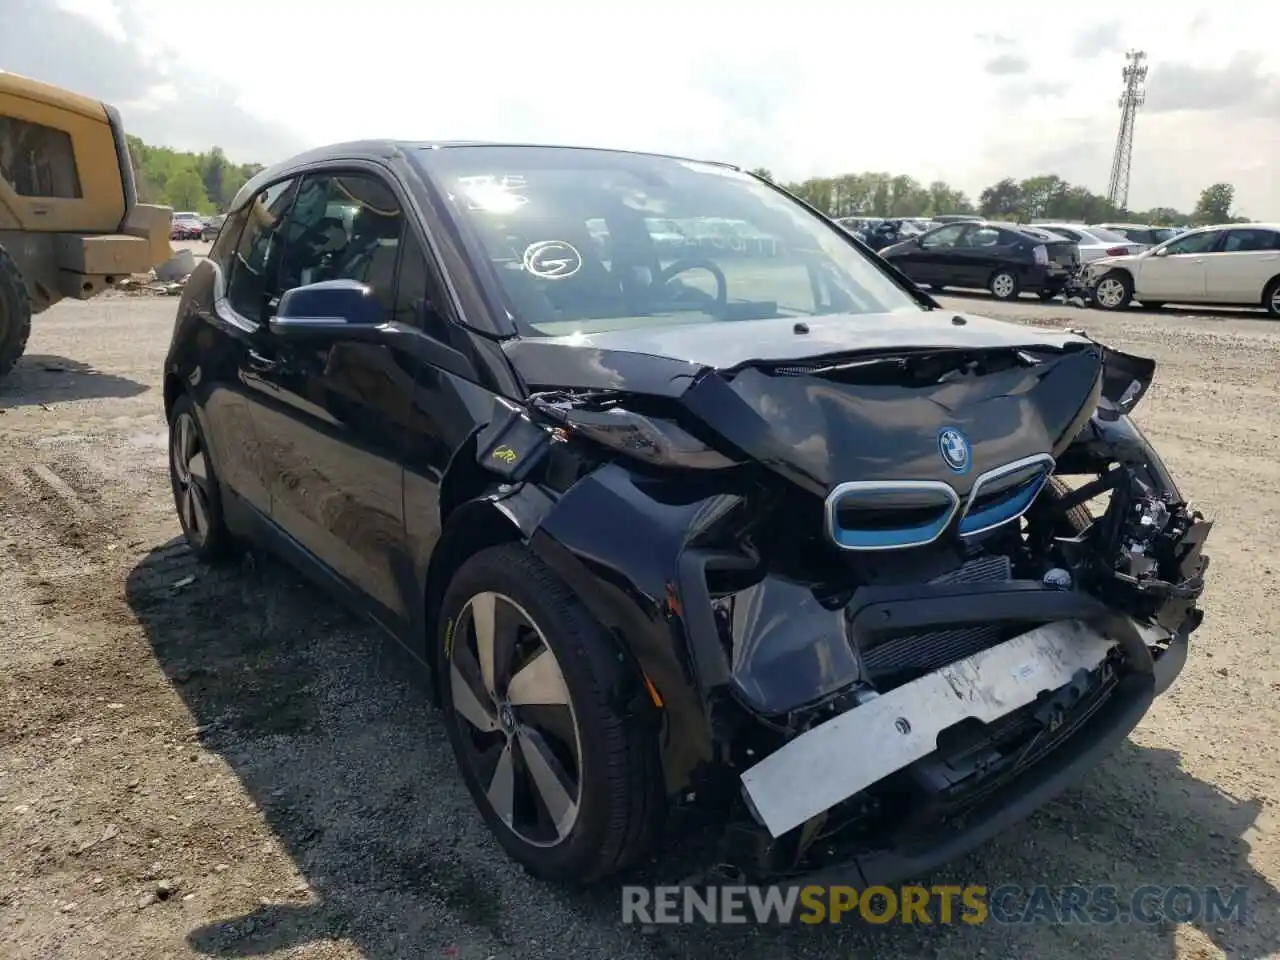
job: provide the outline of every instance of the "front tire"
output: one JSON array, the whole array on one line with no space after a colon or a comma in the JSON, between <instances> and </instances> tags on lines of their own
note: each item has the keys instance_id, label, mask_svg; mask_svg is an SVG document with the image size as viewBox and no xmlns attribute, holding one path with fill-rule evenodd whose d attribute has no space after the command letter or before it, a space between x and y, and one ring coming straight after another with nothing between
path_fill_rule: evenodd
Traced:
<instances>
[{"instance_id":1,"label":"front tire","mask_svg":"<svg viewBox=\"0 0 1280 960\"><path fill-rule=\"evenodd\" d=\"M7 375L24 353L30 336L32 317L32 307L25 283L15 261L4 249L0 246L0 377Z\"/></svg>"},{"instance_id":2,"label":"front tire","mask_svg":"<svg viewBox=\"0 0 1280 960\"><path fill-rule=\"evenodd\" d=\"M1119 310L1127 308L1131 303L1133 296L1133 286L1131 278L1125 273L1113 271L1104 275L1098 282L1093 291L1094 304L1100 309L1109 310Z\"/></svg>"},{"instance_id":3,"label":"front tire","mask_svg":"<svg viewBox=\"0 0 1280 960\"><path fill-rule=\"evenodd\" d=\"M486 823L509 855L537 877L559 883L585 883L616 873L651 852L660 829L664 798L654 718L644 702L639 710L623 707L618 691L638 687L612 636L596 622L568 586L524 545L508 544L481 551L463 565L447 588L437 630L437 668L446 727L463 778Z\"/></svg>"},{"instance_id":4,"label":"front tire","mask_svg":"<svg viewBox=\"0 0 1280 960\"><path fill-rule=\"evenodd\" d=\"M179 520L186 542L197 557L207 563L216 564L230 560L236 553L236 543L225 523L220 484L190 396L183 394L175 402L170 414L169 445L169 461L171 484Z\"/></svg>"},{"instance_id":5,"label":"front tire","mask_svg":"<svg viewBox=\"0 0 1280 960\"><path fill-rule=\"evenodd\" d=\"M1276 317L1280 317L1280 276L1270 282L1264 292L1263 305L1271 316Z\"/></svg>"},{"instance_id":6,"label":"front tire","mask_svg":"<svg viewBox=\"0 0 1280 960\"><path fill-rule=\"evenodd\" d=\"M1020 292L1020 285L1017 276L1009 270L1001 270L993 274L989 282L988 287L992 295L998 300L1007 301L1016 300Z\"/></svg>"}]
</instances>

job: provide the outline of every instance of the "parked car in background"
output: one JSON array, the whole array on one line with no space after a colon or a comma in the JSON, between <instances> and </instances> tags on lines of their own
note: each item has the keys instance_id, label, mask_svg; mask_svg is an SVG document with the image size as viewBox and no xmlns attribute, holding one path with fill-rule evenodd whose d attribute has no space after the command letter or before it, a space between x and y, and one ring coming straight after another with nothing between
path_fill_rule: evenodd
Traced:
<instances>
[{"instance_id":1,"label":"parked car in background","mask_svg":"<svg viewBox=\"0 0 1280 960\"><path fill-rule=\"evenodd\" d=\"M1280 316L1280 224L1251 223L1246 225L1223 225L1193 229L1136 255L1101 258L1089 264L1082 278L1100 309L1121 310L1135 300L1152 309L1169 302L1237 306L1261 306L1274 316Z\"/></svg>"},{"instance_id":2,"label":"parked car in background","mask_svg":"<svg viewBox=\"0 0 1280 960\"><path fill-rule=\"evenodd\" d=\"M905 219L885 219L866 229L863 235L865 242L875 250L880 250L927 232L929 228L924 220Z\"/></svg>"},{"instance_id":3,"label":"parked car in background","mask_svg":"<svg viewBox=\"0 0 1280 960\"><path fill-rule=\"evenodd\" d=\"M1062 292L1079 265L1080 257L1075 242L1035 227L992 221L952 222L882 250L881 255L917 283L929 285L936 293L948 287L988 289L996 299L1013 300L1023 292L1035 293L1047 300Z\"/></svg>"},{"instance_id":4,"label":"parked car in background","mask_svg":"<svg viewBox=\"0 0 1280 960\"><path fill-rule=\"evenodd\" d=\"M932 221L937 224L944 224L958 222L981 222L983 218L976 215L945 214L932 217Z\"/></svg>"},{"instance_id":5,"label":"parked car in background","mask_svg":"<svg viewBox=\"0 0 1280 960\"><path fill-rule=\"evenodd\" d=\"M1079 250L1081 263L1086 263L1104 256L1120 256L1138 253L1145 249L1145 245L1130 240L1124 235L1099 227L1088 227L1078 224L1038 221L1031 226L1054 233L1075 242Z\"/></svg>"},{"instance_id":6,"label":"parked car in background","mask_svg":"<svg viewBox=\"0 0 1280 960\"><path fill-rule=\"evenodd\" d=\"M170 238L172 240L192 240L201 238L205 227L204 221L195 213L176 213L172 216Z\"/></svg>"},{"instance_id":7,"label":"parked car in background","mask_svg":"<svg viewBox=\"0 0 1280 960\"><path fill-rule=\"evenodd\" d=\"M836 218L834 222L847 231L861 237L866 228L880 222L879 218L875 218L860 216L851 216L847 217Z\"/></svg>"},{"instance_id":8,"label":"parked car in background","mask_svg":"<svg viewBox=\"0 0 1280 960\"><path fill-rule=\"evenodd\" d=\"M1089 226L1093 228L1106 229L1126 237L1129 241L1138 243L1148 247L1159 245L1176 236L1181 232L1178 228L1172 227L1127 223L1103 223Z\"/></svg>"},{"instance_id":9,"label":"parked car in background","mask_svg":"<svg viewBox=\"0 0 1280 960\"><path fill-rule=\"evenodd\" d=\"M225 220L225 215L218 215L213 217L206 219L201 233L201 239L206 242L213 242L215 239Z\"/></svg>"}]
</instances>

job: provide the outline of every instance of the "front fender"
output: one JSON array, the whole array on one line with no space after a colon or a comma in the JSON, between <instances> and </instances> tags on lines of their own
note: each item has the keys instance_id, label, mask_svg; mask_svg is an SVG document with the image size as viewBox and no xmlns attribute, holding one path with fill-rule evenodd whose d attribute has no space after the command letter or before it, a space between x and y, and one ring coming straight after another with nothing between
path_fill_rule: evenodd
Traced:
<instances>
[{"instance_id":1,"label":"front fender","mask_svg":"<svg viewBox=\"0 0 1280 960\"><path fill-rule=\"evenodd\" d=\"M709 480L681 475L656 479L610 463L582 479L561 496L528 539L532 548L565 579L602 624L612 631L662 700L664 768L670 795L686 790L701 764L720 759L721 721L747 714L774 718L810 705L859 681L863 672L841 607L822 603L809 586L766 571L738 540L739 524L752 512L742 497ZM727 716L718 708L734 702Z\"/></svg>"},{"instance_id":2,"label":"front fender","mask_svg":"<svg viewBox=\"0 0 1280 960\"><path fill-rule=\"evenodd\" d=\"M1086 424L1069 447L1058 459L1058 472L1063 475L1097 473L1106 469L1109 464L1118 463L1135 470L1146 483L1175 501L1182 501L1182 496L1170 472L1157 452L1136 424L1128 415L1104 416L1095 414Z\"/></svg>"},{"instance_id":3,"label":"front fender","mask_svg":"<svg viewBox=\"0 0 1280 960\"><path fill-rule=\"evenodd\" d=\"M700 525L699 518L719 496L678 502L664 496L673 492L670 484L650 487L623 468L610 463L582 479L562 495L529 537L529 546L567 582L600 623L614 635L654 689L663 714L661 751L668 794L686 789L699 765L713 760L712 740L708 709L682 609L679 562L684 546Z\"/></svg>"}]
</instances>

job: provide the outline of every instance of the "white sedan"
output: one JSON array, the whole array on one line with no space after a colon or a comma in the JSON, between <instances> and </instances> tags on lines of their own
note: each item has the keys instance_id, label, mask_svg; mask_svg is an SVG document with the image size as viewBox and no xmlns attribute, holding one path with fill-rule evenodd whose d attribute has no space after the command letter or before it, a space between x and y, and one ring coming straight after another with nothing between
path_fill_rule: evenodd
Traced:
<instances>
[{"instance_id":1,"label":"white sedan","mask_svg":"<svg viewBox=\"0 0 1280 960\"><path fill-rule=\"evenodd\" d=\"M1132 241L1125 236L1102 227L1084 226L1077 224L1043 221L1038 221L1033 225L1076 242L1082 264L1104 257L1113 257L1139 253L1147 248L1145 244Z\"/></svg>"},{"instance_id":2,"label":"white sedan","mask_svg":"<svg viewBox=\"0 0 1280 960\"><path fill-rule=\"evenodd\" d=\"M1247 223L1196 228L1138 254L1099 258L1085 266L1084 282L1092 291L1096 307L1109 310L1123 309L1135 300L1152 309L1169 302L1229 306L1259 306L1280 317L1280 224Z\"/></svg>"}]
</instances>

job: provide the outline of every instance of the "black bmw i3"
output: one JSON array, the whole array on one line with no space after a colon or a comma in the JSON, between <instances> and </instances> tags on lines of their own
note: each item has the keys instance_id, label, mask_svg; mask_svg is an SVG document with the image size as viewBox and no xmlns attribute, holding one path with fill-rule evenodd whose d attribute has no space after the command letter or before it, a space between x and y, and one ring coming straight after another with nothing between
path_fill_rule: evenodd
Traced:
<instances>
[{"instance_id":1,"label":"black bmw i3","mask_svg":"<svg viewBox=\"0 0 1280 960\"><path fill-rule=\"evenodd\" d=\"M164 373L173 494L189 546L211 564L248 545L280 554L424 661L462 773L479 810L508 853L540 877L566 882L604 877L653 853L686 822L716 825L726 839L715 860L752 879L838 874L855 883L891 883L957 856L1043 803L1123 739L1179 673L1198 624L1209 522L1192 510L1130 416L1151 383L1155 364L1074 335L950 312L845 232L773 184L729 165L618 151L484 144L361 142L319 149L262 172L243 188L182 297ZM1085 505L1105 494L1107 509L1095 518ZM696 240L750 234L751 244Z\"/></svg>"}]
</instances>

